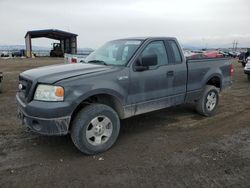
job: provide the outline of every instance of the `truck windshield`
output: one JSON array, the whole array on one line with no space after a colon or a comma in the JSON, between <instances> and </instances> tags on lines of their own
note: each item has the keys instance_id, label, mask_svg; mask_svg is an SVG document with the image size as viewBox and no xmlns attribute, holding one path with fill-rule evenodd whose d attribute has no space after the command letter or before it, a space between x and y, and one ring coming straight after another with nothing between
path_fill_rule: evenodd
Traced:
<instances>
[{"instance_id":1,"label":"truck windshield","mask_svg":"<svg viewBox=\"0 0 250 188\"><path fill-rule=\"evenodd\" d=\"M88 56L86 57L85 62L88 63L97 63L107 65L125 65L130 59L137 49L138 49L142 42L141 40L114 40L116 41L112 41L108 42L96 50Z\"/></svg>"}]
</instances>

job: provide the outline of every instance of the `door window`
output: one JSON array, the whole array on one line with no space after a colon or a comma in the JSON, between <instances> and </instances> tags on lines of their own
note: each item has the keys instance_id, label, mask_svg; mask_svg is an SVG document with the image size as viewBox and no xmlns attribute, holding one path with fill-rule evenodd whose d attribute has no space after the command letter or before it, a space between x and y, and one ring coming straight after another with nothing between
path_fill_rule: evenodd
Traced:
<instances>
[{"instance_id":1,"label":"door window","mask_svg":"<svg viewBox=\"0 0 250 188\"><path fill-rule=\"evenodd\" d=\"M149 69L159 66L168 64L168 59L164 43L162 42L164 41L154 41L156 42L151 42L144 50L142 53L142 57L148 56L151 55L156 55L157 57L157 65L149 67L151 68Z\"/></svg>"},{"instance_id":2,"label":"door window","mask_svg":"<svg viewBox=\"0 0 250 188\"><path fill-rule=\"evenodd\" d=\"M170 46L172 50L174 61L174 63L182 63L182 59L180 51L175 41L169 41Z\"/></svg>"}]
</instances>

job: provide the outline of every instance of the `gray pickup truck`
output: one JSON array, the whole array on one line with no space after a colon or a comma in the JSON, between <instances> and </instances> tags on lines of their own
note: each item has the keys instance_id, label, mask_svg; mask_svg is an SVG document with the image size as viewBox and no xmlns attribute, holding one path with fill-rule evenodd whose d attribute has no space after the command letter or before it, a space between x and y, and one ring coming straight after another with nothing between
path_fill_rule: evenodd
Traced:
<instances>
[{"instance_id":1,"label":"gray pickup truck","mask_svg":"<svg viewBox=\"0 0 250 188\"><path fill-rule=\"evenodd\" d=\"M205 116L211 116L215 114L219 99L219 92L232 84L231 77L233 72L233 68L230 59L225 58L186 60L178 43L175 38L160 37L158 38L133 38L116 40L108 42L88 56L82 64L55 65L28 70L20 74L18 90L16 95L19 117L26 126L33 131L46 135L65 135L70 133L73 142L80 151L86 154L94 154L106 151L114 144L119 134L120 126L120 120L141 114L185 103L194 103L196 107L197 112Z\"/></svg>"}]
</instances>

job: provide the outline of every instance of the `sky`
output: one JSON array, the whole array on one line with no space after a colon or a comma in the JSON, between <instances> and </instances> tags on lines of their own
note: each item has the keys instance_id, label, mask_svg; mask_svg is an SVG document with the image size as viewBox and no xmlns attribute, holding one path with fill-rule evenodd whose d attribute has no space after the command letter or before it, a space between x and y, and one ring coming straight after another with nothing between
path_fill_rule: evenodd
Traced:
<instances>
[{"instance_id":1,"label":"sky","mask_svg":"<svg viewBox=\"0 0 250 188\"><path fill-rule=\"evenodd\" d=\"M176 37L181 43L195 46L210 47L232 46L235 39L238 43L238 46L250 46L250 0L0 0L0 45L19 45L25 43L24 38L26 32L30 30L51 29L58 29L78 34L78 47L87 47L96 48L109 40L121 38L143 36L165 36ZM32 40L33 45L40 46L50 46L53 41L42 38Z\"/></svg>"}]
</instances>

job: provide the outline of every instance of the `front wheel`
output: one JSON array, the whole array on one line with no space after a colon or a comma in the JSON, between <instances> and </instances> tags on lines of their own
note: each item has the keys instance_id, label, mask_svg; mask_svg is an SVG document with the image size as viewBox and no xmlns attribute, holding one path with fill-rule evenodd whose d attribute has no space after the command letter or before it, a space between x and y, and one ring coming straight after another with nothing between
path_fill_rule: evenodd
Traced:
<instances>
[{"instance_id":1,"label":"front wheel","mask_svg":"<svg viewBox=\"0 0 250 188\"><path fill-rule=\"evenodd\" d=\"M100 104L92 104L79 111L72 123L71 136L73 142L78 149L85 154L91 155L103 152L111 148L117 139L120 129L120 120L116 112L110 107L106 105Z\"/></svg>"},{"instance_id":2,"label":"front wheel","mask_svg":"<svg viewBox=\"0 0 250 188\"><path fill-rule=\"evenodd\" d=\"M203 115L208 117L211 116L215 115L219 100L219 89L214 86L208 85L207 85L201 97L196 103L196 109L199 114Z\"/></svg>"}]
</instances>

